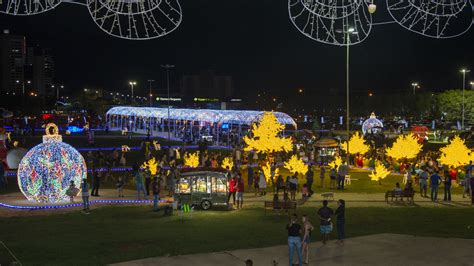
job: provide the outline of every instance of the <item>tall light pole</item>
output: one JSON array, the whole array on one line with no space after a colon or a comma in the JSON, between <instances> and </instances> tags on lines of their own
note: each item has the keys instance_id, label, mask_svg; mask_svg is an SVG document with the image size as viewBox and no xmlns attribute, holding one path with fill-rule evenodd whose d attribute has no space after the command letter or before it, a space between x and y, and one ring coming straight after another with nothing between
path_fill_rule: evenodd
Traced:
<instances>
[{"instance_id":1,"label":"tall light pole","mask_svg":"<svg viewBox=\"0 0 474 266\"><path fill-rule=\"evenodd\" d=\"M152 107L152 83L156 80L150 79L148 80L149 84L149 106Z\"/></svg>"},{"instance_id":2,"label":"tall light pole","mask_svg":"<svg viewBox=\"0 0 474 266\"><path fill-rule=\"evenodd\" d=\"M168 64L164 65L161 65L161 67L166 69L167 75L167 99L168 107L167 111L168 129L168 140L170 140L170 99L169 74L169 69L176 67L173 65Z\"/></svg>"},{"instance_id":3,"label":"tall light pole","mask_svg":"<svg viewBox=\"0 0 474 266\"><path fill-rule=\"evenodd\" d=\"M470 82L471 88L471 90L474 90L474 82Z\"/></svg>"},{"instance_id":4,"label":"tall light pole","mask_svg":"<svg viewBox=\"0 0 474 266\"><path fill-rule=\"evenodd\" d=\"M129 84L131 87L131 98L133 100L131 100L133 104L134 96L134 87L137 83L134 81L130 81Z\"/></svg>"},{"instance_id":5,"label":"tall light pole","mask_svg":"<svg viewBox=\"0 0 474 266\"><path fill-rule=\"evenodd\" d=\"M413 86L413 95L417 94L416 93L416 88L418 87L418 83L415 82L410 84Z\"/></svg>"},{"instance_id":6,"label":"tall light pole","mask_svg":"<svg viewBox=\"0 0 474 266\"><path fill-rule=\"evenodd\" d=\"M463 74L463 78L462 95L462 120L461 129L464 130L465 114L465 86L466 80L465 82L466 74L470 72L470 70L464 68L459 71Z\"/></svg>"}]
</instances>

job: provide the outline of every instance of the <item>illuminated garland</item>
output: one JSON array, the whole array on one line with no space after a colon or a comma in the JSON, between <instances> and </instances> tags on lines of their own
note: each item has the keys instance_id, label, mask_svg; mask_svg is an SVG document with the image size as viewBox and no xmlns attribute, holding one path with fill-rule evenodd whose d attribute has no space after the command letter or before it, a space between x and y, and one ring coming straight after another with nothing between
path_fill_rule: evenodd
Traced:
<instances>
[{"instance_id":1,"label":"illuminated garland","mask_svg":"<svg viewBox=\"0 0 474 266\"><path fill-rule=\"evenodd\" d=\"M81 180L87 177L87 171L84 159L78 151L68 144L61 142L61 136L56 134L57 126L48 124L46 127L46 135L43 136L43 143L32 148L23 158L20 163L17 176L19 188L28 200L40 202L59 202L67 199L66 191L69 187L71 181L73 181L76 188L80 188ZM49 130L52 126L55 130L50 134Z\"/></svg>"}]
</instances>

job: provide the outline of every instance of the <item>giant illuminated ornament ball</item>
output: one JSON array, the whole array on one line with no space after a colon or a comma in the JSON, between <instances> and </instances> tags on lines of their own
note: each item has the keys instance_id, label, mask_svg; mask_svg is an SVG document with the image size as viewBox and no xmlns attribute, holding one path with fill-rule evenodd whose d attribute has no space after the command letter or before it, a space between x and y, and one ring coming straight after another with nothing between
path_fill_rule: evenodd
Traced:
<instances>
[{"instance_id":1,"label":"giant illuminated ornament ball","mask_svg":"<svg viewBox=\"0 0 474 266\"><path fill-rule=\"evenodd\" d=\"M375 113L372 112L369 118L363 122L362 127L362 129L363 135L370 134L374 134L379 133L383 131L383 124L380 120L376 118Z\"/></svg>"},{"instance_id":2,"label":"giant illuminated ornament ball","mask_svg":"<svg viewBox=\"0 0 474 266\"><path fill-rule=\"evenodd\" d=\"M65 194L72 180L76 188L80 188L80 184L82 179L86 178L87 172L85 161L81 154L74 148L68 144L62 142L62 136L58 134L58 127L54 124L48 124L46 127L46 135L43 136L43 143L32 148L23 158L20 163L17 176L20 189L27 199L31 201L44 202L59 202L70 198Z\"/></svg>"}]
</instances>

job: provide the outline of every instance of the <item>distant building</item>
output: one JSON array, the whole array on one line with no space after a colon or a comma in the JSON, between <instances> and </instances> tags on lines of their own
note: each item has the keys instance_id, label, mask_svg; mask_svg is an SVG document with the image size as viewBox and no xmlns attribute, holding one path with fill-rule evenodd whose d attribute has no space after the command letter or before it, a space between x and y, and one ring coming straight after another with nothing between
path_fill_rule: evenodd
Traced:
<instances>
[{"instance_id":1,"label":"distant building","mask_svg":"<svg viewBox=\"0 0 474 266\"><path fill-rule=\"evenodd\" d=\"M52 96L56 95L56 89L54 88L55 68L53 57L50 51L46 49L36 47L28 51L33 53L32 57L33 63L33 88L38 91L39 94L45 95Z\"/></svg>"},{"instance_id":2,"label":"distant building","mask_svg":"<svg viewBox=\"0 0 474 266\"><path fill-rule=\"evenodd\" d=\"M21 93L26 84L25 77L25 69L24 69L26 57L26 40L24 36L10 35L9 30L4 30L2 35L0 35L0 92L16 92Z\"/></svg>"},{"instance_id":3,"label":"distant building","mask_svg":"<svg viewBox=\"0 0 474 266\"><path fill-rule=\"evenodd\" d=\"M184 75L181 80L180 84L181 94L183 97L190 98L202 98L217 99L220 101L225 101L233 96L234 89L233 84L233 80L231 76L221 75L217 75L213 70L208 70L206 71L201 71L199 75Z\"/></svg>"}]
</instances>

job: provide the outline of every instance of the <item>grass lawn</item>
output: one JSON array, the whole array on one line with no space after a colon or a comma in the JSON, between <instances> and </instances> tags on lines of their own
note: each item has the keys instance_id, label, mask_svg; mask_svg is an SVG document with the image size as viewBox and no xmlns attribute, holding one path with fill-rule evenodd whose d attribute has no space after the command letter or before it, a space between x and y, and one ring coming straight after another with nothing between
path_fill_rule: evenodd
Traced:
<instances>
[{"instance_id":1,"label":"grass lawn","mask_svg":"<svg viewBox=\"0 0 474 266\"><path fill-rule=\"evenodd\" d=\"M150 211L150 206L134 207L108 207L95 210L88 216L79 212L57 215L31 217L3 218L0 223L1 229L0 238L15 254L24 265L75 265L79 264L98 265L156 256L185 254L280 245L286 244L286 232L284 228L288 217L271 214L265 216L262 209L246 209L239 211L196 211L192 219L179 220L179 216L165 217ZM388 207L382 208L371 207L367 208L347 208L346 213L346 232L348 237L382 233L393 233L442 237L474 238L474 213L471 208L443 207ZM296 211L300 214L309 214L311 220L316 221L316 208L302 207ZM313 239L319 238L319 233L316 229Z\"/></svg>"}]
</instances>

